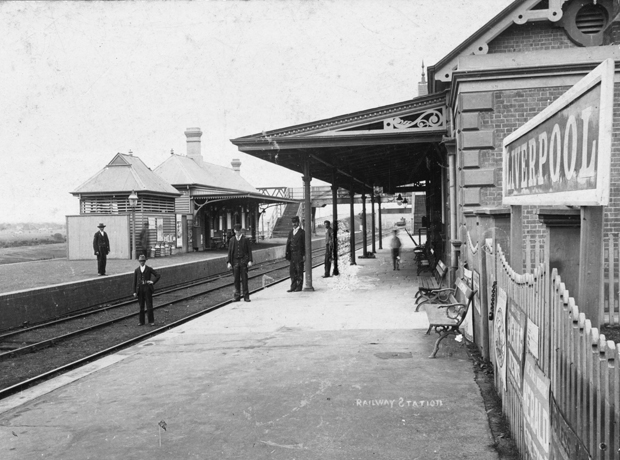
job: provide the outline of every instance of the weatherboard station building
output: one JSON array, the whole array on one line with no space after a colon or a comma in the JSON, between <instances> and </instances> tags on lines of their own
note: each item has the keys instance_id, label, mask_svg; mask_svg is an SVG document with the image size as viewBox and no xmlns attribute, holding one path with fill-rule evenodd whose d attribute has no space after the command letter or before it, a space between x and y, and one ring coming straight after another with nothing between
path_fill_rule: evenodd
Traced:
<instances>
[{"instance_id":1,"label":"weatherboard station building","mask_svg":"<svg viewBox=\"0 0 620 460\"><path fill-rule=\"evenodd\" d=\"M240 174L241 161L232 160L232 169L204 161L201 152L201 128L188 128L185 132L187 140L187 156L171 153L169 158L152 171L137 155L119 153L101 170L71 193L80 199L80 215L67 216L68 259L92 258L92 237L99 223L104 223L111 242L110 258L129 258L141 249L138 234L147 222L152 257L166 256L178 251L189 252L223 248L233 233L233 225L240 223L250 238L256 239L260 206L275 203L298 202L287 198L264 195L246 181ZM133 196L136 203L130 203Z\"/></svg>"}]
</instances>

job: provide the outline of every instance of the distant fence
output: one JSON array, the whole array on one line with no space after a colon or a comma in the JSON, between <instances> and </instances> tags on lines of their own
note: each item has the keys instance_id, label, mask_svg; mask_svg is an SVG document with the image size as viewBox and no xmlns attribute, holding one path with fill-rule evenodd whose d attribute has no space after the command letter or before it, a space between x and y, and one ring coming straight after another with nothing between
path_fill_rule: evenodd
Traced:
<instances>
[{"instance_id":1,"label":"distant fence","mask_svg":"<svg viewBox=\"0 0 620 460\"><path fill-rule=\"evenodd\" d=\"M524 459L569 459L620 460L620 345L606 339L578 307L555 269L548 274L540 242L533 239L525 245L524 266L533 268L526 273L518 273L509 264L501 248L489 241L474 245L469 235L462 256L469 269L480 274L481 306L475 308L475 341L484 353L486 348L495 370L495 384L502 399L504 412L510 424L511 433ZM616 286L618 277L618 237L606 240L606 273ZM617 314L618 289L608 287L607 293L614 301L611 312Z\"/></svg>"}]
</instances>

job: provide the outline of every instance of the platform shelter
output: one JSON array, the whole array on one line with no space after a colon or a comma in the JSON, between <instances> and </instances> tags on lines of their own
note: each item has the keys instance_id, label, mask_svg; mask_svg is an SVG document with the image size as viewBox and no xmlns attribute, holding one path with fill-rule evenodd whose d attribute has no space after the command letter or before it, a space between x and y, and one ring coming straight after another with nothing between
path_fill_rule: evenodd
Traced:
<instances>
[{"instance_id":1,"label":"platform shelter","mask_svg":"<svg viewBox=\"0 0 620 460\"><path fill-rule=\"evenodd\" d=\"M178 238L177 245L184 251L199 251L225 248L228 240L233 234L233 225L240 224L247 235L256 241L261 205L280 203L299 202L282 196L272 196L262 193L242 177L240 169L242 163L236 159L231 162L233 169L203 161L201 142L202 132L200 128L188 128L185 132L187 140L187 156L179 155L172 152L169 158L155 168L154 172L177 190L180 194L175 201L175 208L177 215Z\"/></svg>"},{"instance_id":2,"label":"platform shelter","mask_svg":"<svg viewBox=\"0 0 620 460\"><path fill-rule=\"evenodd\" d=\"M146 166L141 158L130 154L117 153L105 167L71 193L80 200L80 214L76 216L67 216L67 246L69 259L87 259L93 257L92 239L99 223L106 225L106 231L110 236L111 251L108 258L130 258L132 253L137 254L136 249L142 249L137 238L145 223L149 223L149 238L152 248L157 248L160 255L170 254L176 242L175 200L180 194L177 190ZM138 196L133 207L129 198L132 193Z\"/></svg>"}]
</instances>

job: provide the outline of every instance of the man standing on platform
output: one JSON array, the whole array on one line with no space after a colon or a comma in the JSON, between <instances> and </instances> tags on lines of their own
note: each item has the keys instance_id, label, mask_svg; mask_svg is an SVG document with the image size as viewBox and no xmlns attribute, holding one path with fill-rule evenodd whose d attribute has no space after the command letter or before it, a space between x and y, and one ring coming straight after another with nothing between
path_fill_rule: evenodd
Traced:
<instances>
[{"instance_id":1,"label":"man standing on platform","mask_svg":"<svg viewBox=\"0 0 620 460\"><path fill-rule=\"evenodd\" d=\"M333 231L329 220L325 220L324 223L326 231L325 234L325 273L322 278L330 277L331 265L333 258L333 252L334 248L333 243Z\"/></svg>"},{"instance_id":2,"label":"man standing on platform","mask_svg":"<svg viewBox=\"0 0 620 460\"><path fill-rule=\"evenodd\" d=\"M291 218L293 228L289 233L286 245L285 256L286 260L290 261L290 268L291 288L286 292L297 292L302 291L303 285L303 279L305 256L305 231L299 227L300 221L298 215Z\"/></svg>"},{"instance_id":3,"label":"man standing on platform","mask_svg":"<svg viewBox=\"0 0 620 460\"><path fill-rule=\"evenodd\" d=\"M146 259L150 258L149 257L149 224L147 220L143 225L143 229L141 231L140 236L140 240L141 250Z\"/></svg>"},{"instance_id":4,"label":"man standing on platform","mask_svg":"<svg viewBox=\"0 0 620 460\"><path fill-rule=\"evenodd\" d=\"M98 273L100 277L106 275L106 268L107 256L110 251L110 245L108 236L104 229L106 227L102 222L98 226L99 230L95 233L93 241L93 245L94 253L97 257L98 261Z\"/></svg>"},{"instance_id":5,"label":"man standing on platform","mask_svg":"<svg viewBox=\"0 0 620 460\"><path fill-rule=\"evenodd\" d=\"M140 255L138 259L140 266L134 270L133 296L138 298L140 308L139 321L139 325L141 326L145 324L145 303L146 305L147 313L149 324L155 326L153 307L152 297L154 289L154 284L160 279L160 275L151 267L146 265L146 258L144 255Z\"/></svg>"},{"instance_id":6,"label":"man standing on platform","mask_svg":"<svg viewBox=\"0 0 620 460\"><path fill-rule=\"evenodd\" d=\"M240 224L234 224L235 235L230 240L228 246L228 256L227 263L228 269L232 269L234 274L234 301L239 301L241 296L241 289L243 292L244 302L250 302L248 283L248 269L253 263L251 246L249 239L244 236Z\"/></svg>"}]
</instances>

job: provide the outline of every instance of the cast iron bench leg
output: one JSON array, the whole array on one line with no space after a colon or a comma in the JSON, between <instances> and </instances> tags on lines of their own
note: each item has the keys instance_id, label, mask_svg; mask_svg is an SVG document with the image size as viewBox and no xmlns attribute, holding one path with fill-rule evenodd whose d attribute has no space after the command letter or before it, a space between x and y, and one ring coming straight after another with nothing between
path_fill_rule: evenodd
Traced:
<instances>
[{"instance_id":1,"label":"cast iron bench leg","mask_svg":"<svg viewBox=\"0 0 620 460\"><path fill-rule=\"evenodd\" d=\"M438 351L440 342L444 339L449 335L454 333L454 331L450 330L441 333L440 337L437 340L435 344L434 349L432 353L429 357L430 358L435 358L435 356Z\"/></svg>"}]
</instances>

